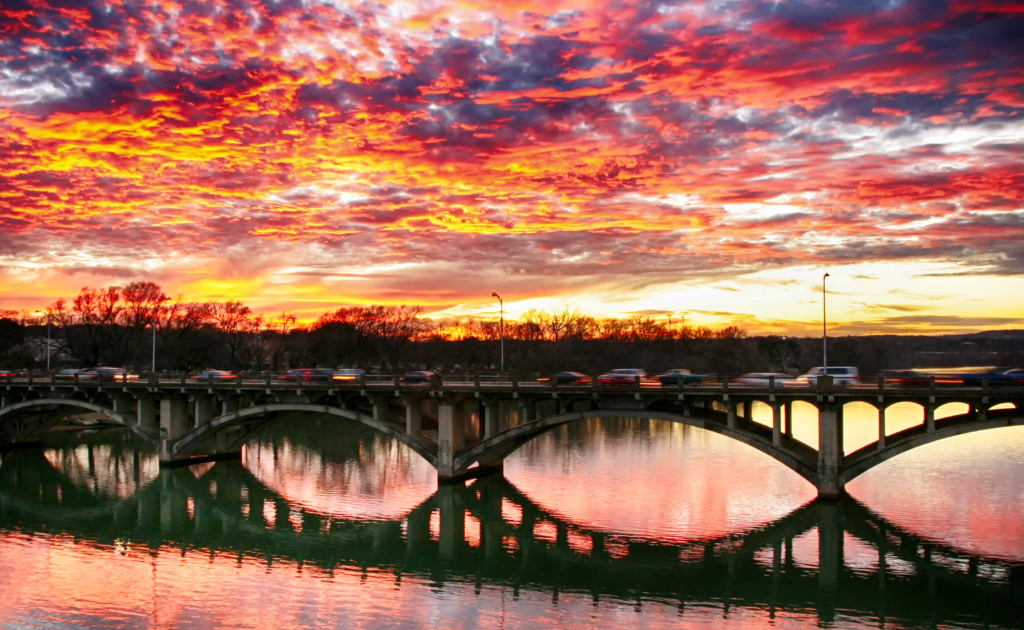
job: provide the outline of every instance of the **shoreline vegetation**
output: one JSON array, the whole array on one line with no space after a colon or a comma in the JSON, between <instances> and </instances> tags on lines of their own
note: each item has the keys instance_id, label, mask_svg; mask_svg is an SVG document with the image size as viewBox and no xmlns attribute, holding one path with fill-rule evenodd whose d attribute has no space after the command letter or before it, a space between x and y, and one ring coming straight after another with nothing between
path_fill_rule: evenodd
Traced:
<instances>
[{"instance_id":1,"label":"shoreline vegetation","mask_svg":"<svg viewBox=\"0 0 1024 630\"><path fill-rule=\"evenodd\" d=\"M750 336L745 329L732 325L719 328L690 324L681 318L661 317L596 318L569 304L552 311L530 309L517 319L493 319L428 319L421 307L413 305L373 305L336 308L305 325L287 312L273 318L258 314L240 301L191 302L180 296L172 299L153 281L97 289L85 288L69 302L61 298L37 314L0 308L0 368L46 367L48 320L51 368L115 365L137 370L147 369L155 353L158 370L178 371L214 368L255 371L283 371L293 367L359 367L391 374L410 369L498 371L503 336L506 371L526 373L572 370L594 373L617 367L644 367L650 372L682 367L696 372L739 373L769 370L797 374L821 363L821 339L774 336ZM856 365L864 373L924 366L989 365L1024 366L1024 331L995 331L970 335L833 337L829 341L829 365Z\"/></svg>"}]
</instances>

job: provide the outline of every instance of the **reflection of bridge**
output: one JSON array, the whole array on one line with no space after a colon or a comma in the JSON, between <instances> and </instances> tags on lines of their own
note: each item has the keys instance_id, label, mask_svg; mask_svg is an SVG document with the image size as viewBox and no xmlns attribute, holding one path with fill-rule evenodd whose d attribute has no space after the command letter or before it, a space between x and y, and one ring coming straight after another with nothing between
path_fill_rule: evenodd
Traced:
<instances>
[{"instance_id":1,"label":"reflection of bridge","mask_svg":"<svg viewBox=\"0 0 1024 630\"><path fill-rule=\"evenodd\" d=\"M891 389L881 380L877 387L836 387L824 376L814 388L738 387L728 383L677 387L617 386L571 387L512 382L500 383L462 382L416 387L395 382L314 384L249 381L242 383L171 383L164 381L86 384L24 381L1 384L0 444L30 444L38 442L46 431L69 415L93 412L125 426L158 449L164 465L237 456L245 442L268 425L314 414L366 424L404 443L436 467L440 480L465 479L500 470L505 457L534 437L560 425L587 418L634 416L680 422L721 433L766 453L815 484L821 497L839 497L848 481L893 456L937 440L983 429L1024 424L1024 388L954 387ZM859 400L879 409L879 440L853 453L843 454L843 406ZM816 449L792 437L792 404L806 402L818 410L818 443ZM925 419L920 425L886 436L885 409L901 401L920 404ZM968 413L936 420L935 408L946 403L966 403ZM753 421L752 406L757 401L772 408L772 426Z\"/></svg>"},{"instance_id":2,"label":"reflection of bridge","mask_svg":"<svg viewBox=\"0 0 1024 630\"><path fill-rule=\"evenodd\" d=\"M257 558L269 565L292 562L328 573L346 569L379 569L441 585L452 581L548 592L556 600L562 592L635 603L655 601L677 605L682 613L692 604L753 609L817 613L820 621L831 621L837 612L941 624L963 622L1016 628L1024 617L1024 565L987 559L922 540L885 522L851 499L812 503L765 527L721 538L679 543L640 539L589 529L547 513L499 476L481 478L471 485L447 484L401 519L392 521L355 521L295 508L236 462L219 462L197 476L187 468L165 469L132 497L112 501L71 482L36 450L5 454L0 470L0 528L64 533L100 544L134 544ZM846 545L850 535L873 552L870 562L856 561ZM818 556L817 562L802 559L803 540Z\"/></svg>"}]
</instances>

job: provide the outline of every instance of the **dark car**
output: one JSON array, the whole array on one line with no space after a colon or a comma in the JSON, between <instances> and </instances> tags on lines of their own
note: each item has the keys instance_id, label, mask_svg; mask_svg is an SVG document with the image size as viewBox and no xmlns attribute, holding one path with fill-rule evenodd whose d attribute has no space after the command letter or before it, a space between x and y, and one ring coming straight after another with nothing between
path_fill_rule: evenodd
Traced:
<instances>
[{"instance_id":1,"label":"dark car","mask_svg":"<svg viewBox=\"0 0 1024 630\"><path fill-rule=\"evenodd\" d=\"M929 375L912 370L890 370L883 373L884 382L886 386L897 387L925 387L929 386Z\"/></svg>"},{"instance_id":2,"label":"dark car","mask_svg":"<svg viewBox=\"0 0 1024 630\"><path fill-rule=\"evenodd\" d=\"M0 378L14 377L18 377L23 376L26 374L25 370L16 370L0 369Z\"/></svg>"},{"instance_id":3,"label":"dark car","mask_svg":"<svg viewBox=\"0 0 1024 630\"><path fill-rule=\"evenodd\" d=\"M655 376L652 378L658 381L664 386L671 385L678 385L681 379L684 385L701 383L704 379L704 375L697 375L693 374L687 369L670 369L663 373Z\"/></svg>"},{"instance_id":4,"label":"dark car","mask_svg":"<svg viewBox=\"0 0 1024 630\"><path fill-rule=\"evenodd\" d=\"M560 372L547 377L541 378L537 380L542 383L549 383L553 380L559 385L588 385L592 383L592 377L578 372L566 371L568 372Z\"/></svg>"},{"instance_id":5,"label":"dark car","mask_svg":"<svg viewBox=\"0 0 1024 630\"><path fill-rule=\"evenodd\" d=\"M289 381L296 382L300 381L307 382L332 382L336 370L329 368L298 368L290 370L286 373L277 377L277 380Z\"/></svg>"},{"instance_id":6,"label":"dark car","mask_svg":"<svg viewBox=\"0 0 1024 630\"><path fill-rule=\"evenodd\" d=\"M204 382L209 381L220 381L231 380L233 381L238 379L238 375L230 371L220 370L205 370L190 377L189 380L192 381Z\"/></svg>"},{"instance_id":7,"label":"dark car","mask_svg":"<svg viewBox=\"0 0 1024 630\"><path fill-rule=\"evenodd\" d=\"M429 383L431 379L435 374L435 372L427 370L423 370L419 371L412 371L403 376L400 380L405 383L415 384L416 383Z\"/></svg>"}]
</instances>

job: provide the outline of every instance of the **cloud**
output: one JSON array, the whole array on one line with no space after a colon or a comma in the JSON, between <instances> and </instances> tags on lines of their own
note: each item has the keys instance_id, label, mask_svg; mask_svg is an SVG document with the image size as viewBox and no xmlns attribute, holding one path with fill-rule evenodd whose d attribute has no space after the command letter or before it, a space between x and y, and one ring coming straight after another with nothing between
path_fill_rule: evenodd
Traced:
<instances>
[{"instance_id":1,"label":"cloud","mask_svg":"<svg viewBox=\"0 0 1024 630\"><path fill-rule=\"evenodd\" d=\"M499 276L528 293L626 288L628 294L686 279L714 283L759 271L804 266L939 260L961 266L943 273L1012 278L1024 272L1024 176L1018 162L1024 138L1024 50L1017 44L1024 17L998 4L752 2L622 7L621 3L559 0L541 6L409 4L385 10L372 4L230 1L219 10L197 0L168 4L39 1L0 8L0 263L43 276L74 274L159 276L186 288L203 273L256 277L252 287L270 291L270 278L288 268L319 268L323 293L335 292L334 279L347 278L344 299L457 300L470 294L449 284Z\"/></svg>"}]
</instances>

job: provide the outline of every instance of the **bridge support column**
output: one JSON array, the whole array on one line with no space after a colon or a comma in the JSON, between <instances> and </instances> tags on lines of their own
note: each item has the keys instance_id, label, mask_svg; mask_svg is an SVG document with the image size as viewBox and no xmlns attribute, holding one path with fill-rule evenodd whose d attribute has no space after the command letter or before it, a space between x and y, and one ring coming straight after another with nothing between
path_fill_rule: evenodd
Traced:
<instances>
[{"instance_id":1,"label":"bridge support column","mask_svg":"<svg viewBox=\"0 0 1024 630\"><path fill-rule=\"evenodd\" d=\"M730 428L736 428L737 422L737 403L733 401L729 400L724 402L727 408L727 426Z\"/></svg>"},{"instance_id":2,"label":"bridge support column","mask_svg":"<svg viewBox=\"0 0 1024 630\"><path fill-rule=\"evenodd\" d=\"M534 420L533 407L533 401L529 400L522 400L520 403L520 416L519 423L520 425L528 423Z\"/></svg>"},{"instance_id":3,"label":"bridge support column","mask_svg":"<svg viewBox=\"0 0 1024 630\"><path fill-rule=\"evenodd\" d=\"M194 410L195 424L197 427L207 424L212 420L216 413L216 399L212 396L198 396L194 402Z\"/></svg>"},{"instance_id":4,"label":"bridge support column","mask_svg":"<svg viewBox=\"0 0 1024 630\"><path fill-rule=\"evenodd\" d=\"M410 398L404 400L406 415L406 433L413 437L418 437L422 435L422 413L421 402L419 398Z\"/></svg>"},{"instance_id":5,"label":"bridge support column","mask_svg":"<svg viewBox=\"0 0 1024 630\"><path fill-rule=\"evenodd\" d=\"M782 438L782 406L776 402L771 405L773 418L772 420L773 438L773 445L777 447L781 446Z\"/></svg>"},{"instance_id":6,"label":"bridge support column","mask_svg":"<svg viewBox=\"0 0 1024 630\"><path fill-rule=\"evenodd\" d=\"M455 476L454 463L455 455L465 447L465 422L463 406L459 402L441 399L438 409L438 475L441 480L449 479Z\"/></svg>"},{"instance_id":7,"label":"bridge support column","mask_svg":"<svg viewBox=\"0 0 1024 630\"><path fill-rule=\"evenodd\" d=\"M818 410L819 440L817 474L817 486L819 499L838 499L844 492L839 476L843 455L843 432L842 405L833 401L819 403Z\"/></svg>"},{"instance_id":8,"label":"bridge support column","mask_svg":"<svg viewBox=\"0 0 1024 630\"><path fill-rule=\"evenodd\" d=\"M788 439L793 437L793 425L792 402L787 402L784 404L785 426L785 435Z\"/></svg>"},{"instance_id":9,"label":"bridge support column","mask_svg":"<svg viewBox=\"0 0 1024 630\"><path fill-rule=\"evenodd\" d=\"M179 439L190 430L190 422L186 398L165 398L160 401L160 430L161 438L174 441Z\"/></svg>"},{"instance_id":10,"label":"bridge support column","mask_svg":"<svg viewBox=\"0 0 1024 630\"><path fill-rule=\"evenodd\" d=\"M390 406L389 404L390 400L386 397L377 397L372 400L373 418L379 421L385 422L389 420L389 410Z\"/></svg>"},{"instance_id":11,"label":"bridge support column","mask_svg":"<svg viewBox=\"0 0 1024 630\"><path fill-rule=\"evenodd\" d=\"M934 403L928 403L924 405L924 421L927 433L931 433L935 431L935 409L936 407Z\"/></svg>"},{"instance_id":12,"label":"bridge support column","mask_svg":"<svg viewBox=\"0 0 1024 630\"><path fill-rule=\"evenodd\" d=\"M159 411L159 401L151 396L145 395L137 398L136 404L137 418L138 425L143 429L149 431L154 434L157 434L160 428Z\"/></svg>"},{"instance_id":13,"label":"bridge support column","mask_svg":"<svg viewBox=\"0 0 1024 630\"><path fill-rule=\"evenodd\" d=\"M234 396L229 396L229 397L221 399L221 415L225 415L233 412L239 410L239 398Z\"/></svg>"},{"instance_id":14,"label":"bridge support column","mask_svg":"<svg viewBox=\"0 0 1024 630\"><path fill-rule=\"evenodd\" d=\"M484 411L485 415L484 422L484 437L489 437L500 432L500 401L496 399L484 400Z\"/></svg>"},{"instance_id":15,"label":"bridge support column","mask_svg":"<svg viewBox=\"0 0 1024 630\"><path fill-rule=\"evenodd\" d=\"M115 395L113 398L113 412L123 417L130 418L133 414L132 404L133 398L129 395Z\"/></svg>"},{"instance_id":16,"label":"bridge support column","mask_svg":"<svg viewBox=\"0 0 1024 630\"><path fill-rule=\"evenodd\" d=\"M160 460L161 464L172 462L171 445L187 433L190 428L190 420L188 412L188 402L186 398L175 397L160 399L159 415L160 431Z\"/></svg>"},{"instance_id":17,"label":"bridge support column","mask_svg":"<svg viewBox=\"0 0 1024 630\"><path fill-rule=\"evenodd\" d=\"M886 447L886 416L887 408L884 406L878 409L878 436L877 449L882 450Z\"/></svg>"}]
</instances>

